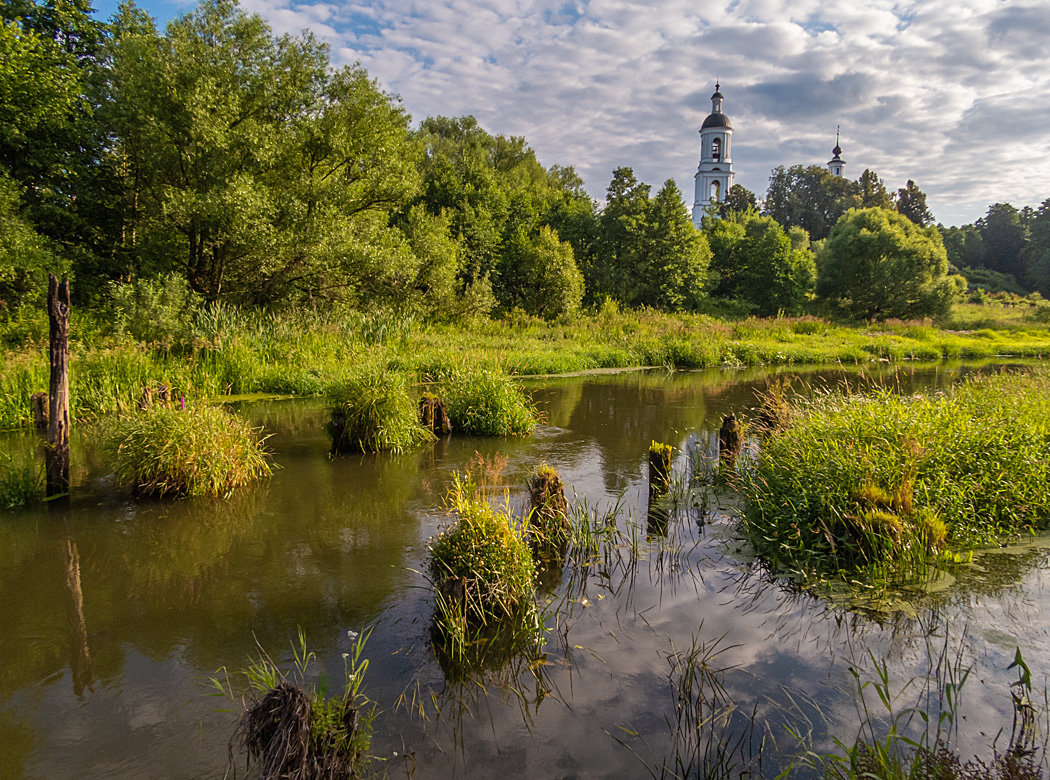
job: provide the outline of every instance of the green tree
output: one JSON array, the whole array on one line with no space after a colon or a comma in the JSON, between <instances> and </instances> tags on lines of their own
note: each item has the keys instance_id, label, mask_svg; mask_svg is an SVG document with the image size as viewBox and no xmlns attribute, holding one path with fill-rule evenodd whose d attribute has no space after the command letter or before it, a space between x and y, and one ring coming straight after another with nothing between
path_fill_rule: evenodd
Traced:
<instances>
[{"instance_id":1,"label":"green tree","mask_svg":"<svg viewBox=\"0 0 1050 780\"><path fill-rule=\"evenodd\" d=\"M957 268L980 268L985 266L986 254L983 239L977 227L971 224L960 227L953 227L947 228L939 227L948 257L950 263Z\"/></svg>"},{"instance_id":2,"label":"green tree","mask_svg":"<svg viewBox=\"0 0 1050 780\"><path fill-rule=\"evenodd\" d=\"M41 305L47 289L47 271L60 273L66 269L65 265L49 251L48 241L37 233L22 214L17 184L7 176L0 174L0 316L8 315L23 304Z\"/></svg>"},{"instance_id":3,"label":"green tree","mask_svg":"<svg viewBox=\"0 0 1050 780\"><path fill-rule=\"evenodd\" d=\"M583 277L576 264L571 245L559 240L557 233L548 226L541 226L534 238L521 231L510 240L507 254L509 264L514 270L515 284L509 285L503 305L508 308L516 306L531 314L549 319L576 314L579 310L584 288Z\"/></svg>"},{"instance_id":4,"label":"green tree","mask_svg":"<svg viewBox=\"0 0 1050 780\"><path fill-rule=\"evenodd\" d=\"M1045 297L1050 297L1050 197L1033 213L1029 221L1029 239L1024 252L1024 261L1026 268L1026 282L1031 289L1037 290Z\"/></svg>"},{"instance_id":5,"label":"green tree","mask_svg":"<svg viewBox=\"0 0 1050 780\"><path fill-rule=\"evenodd\" d=\"M207 0L193 12L170 23L163 37L134 17L119 29L111 67L113 152L127 169L129 211L121 234L140 274L178 271L207 299L226 297L257 304L299 298L336 297L361 302L394 292L416 264L401 235L389 225L391 215L410 197L416 185L416 170L407 135L407 117L394 100L382 93L359 66L331 70L326 47L308 35L275 37L261 17L245 13L229 0Z\"/></svg>"},{"instance_id":6,"label":"green tree","mask_svg":"<svg viewBox=\"0 0 1050 780\"><path fill-rule=\"evenodd\" d=\"M898 190L896 201L896 210L919 226L924 227L933 224L933 216L926 203L926 195L918 187L913 180L908 179L905 187Z\"/></svg>"},{"instance_id":7,"label":"green tree","mask_svg":"<svg viewBox=\"0 0 1050 780\"><path fill-rule=\"evenodd\" d=\"M894 200L886 188L881 178L873 171L866 168L858 180L859 196L858 208L880 208L891 209L895 208Z\"/></svg>"},{"instance_id":8,"label":"green tree","mask_svg":"<svg viewBox=\"0 0 1050 780\"><path fill-rule=\"evenodd\" d=\"M735 184L727 191L725 199L717 203L715 207L717 215L724 217L734 212L745 212L749 210L757 210L758 206L757 199L754 193L741 185Z\"/></svg>"},{"instance_id":9,"label":"green tree","mask_svg":"<svg viewBox=\"0 0 1050 780\"><path fill-rule=\"evenodd\" d=\"M959 278L948 276L948 259L939 233L935 227L920 227L900 213L883 209L851 209L838 222L824 245L817 282L817 295L857 317L877 319L896 317L907 318L946 314L960 291Z\"/></svg>"},{"instance_id":10,"label":"green tree","mask_svg":"<svg viewBox=\"0 0 1050 780\"><path fill-rule=\"evenodd\" d=\"M833 175L824 167L795 165L789 168L781 166L773 170L762 213L773 218L786 229L795 226L803 227L815 241L825 238L840 216L860 203L860 188L857 182Z\"/></svg>"},{"instance_id":11,"label":"green tree","mask_svg":"<svg viewBox=\"0 0 1050 780\"><path fill-rule=\"evenodd\" d=\"M648 232L650 186L638 181L630 167L615 168L607 193L606 204L600 215L594 260L584 271L587 288L596 299L606 295L629 305L637 298L643 270Z\"/></svg>"},{"instance_id":12,"label":"green tree","mask_svg":"<svg viewBox=\"0 0 1050 780\"><path fill-rule=\"evenodd\" d=\"M703 296L711 252L704 235L694 226L679 189L674 181L669 179L650 202L643 264L637 281L635 298L631 303L669 310L694 308Z\"/></svg>"},{"instance_id":13,"label":"green tree","mask_svg":"<svg viewBox=\"0 0 1050 780\"><path fill-rule=\"evenodd\" d=\"M1009 203L997 203L990 206L986 215L975 223L980 234L985 248L985 266L995 271L1013 276L1019 281L1024 278L1024 260L1023 253L1026 243L1026 233L1018 210Z\"/></svg>"}]
</instances>

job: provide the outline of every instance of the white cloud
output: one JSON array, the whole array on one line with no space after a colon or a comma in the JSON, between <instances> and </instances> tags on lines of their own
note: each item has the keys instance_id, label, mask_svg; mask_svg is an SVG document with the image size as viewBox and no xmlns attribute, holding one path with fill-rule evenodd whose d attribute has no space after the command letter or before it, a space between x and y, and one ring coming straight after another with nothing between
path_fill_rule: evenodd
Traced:
<instances>
[{"instance_id":1,"label":"white cloud","mask_svg":"<svg viewBox=\"0 0 1050 780\"><path fill-rule=\"evenodd\" d=\"M265 15L279 32L308 27L331 44L338 61L360 60L387 89L401 95L413 116L474 114L489 132L524 135L545 163L575 164L594 196L601 198L614 167L630 165L641 179L655 185L673 177L690 199L699 147L696 131L707 112L715 77L720 78L734 129L734 158L738 182L763 195L770 170L777 164L823 164L830 156L836 125L841 125L848 174L856 176L870 166L894 189L912 178L927 192L938 219L950 223L972 221L995 201L1037 204L1050 195L1050 50L1044 44L1050 29L1050 7L1042 2L998 2L994 0L876 0L858 5L854 0L742 0L698 4L690 0L458 0L378 0L368 3L323 3L245 0L245 7Z\"/></svg>"}]
</instances>

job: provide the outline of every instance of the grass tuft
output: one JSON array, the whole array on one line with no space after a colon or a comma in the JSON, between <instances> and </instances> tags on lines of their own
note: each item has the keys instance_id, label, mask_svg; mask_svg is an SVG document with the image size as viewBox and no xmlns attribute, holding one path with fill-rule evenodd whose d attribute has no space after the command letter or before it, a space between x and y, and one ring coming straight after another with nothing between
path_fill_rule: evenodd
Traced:
<instances>
[{"instance_id":1,"label":"grass tuft","mask_svg":"<svg viewBox=\"0 0 1050 780\"><path fill-rule=\"evenodd\" d=\"M500 368L490 368L473 365L462 365L438 370L437 377L440 390L439 394L444 400L454 433L484 436L522 436L531 434L537 423L536 411L524 392Z\"/></svg>"},{"instance_id":2,"label":"grass tuft","mask_svg":"<svg viewBox=\"0 0 1050 780\"><path fill-rule=\"evenodd\" d=\"M333 441L333 452L400 452L433 441L435 436L421 425L417 405L409 393L404 374L373 368L363 368L328 390L332 416L328 429Z\"/></svg>"},{"instance_id":3,"label":"grass tuft","mask_svg":"<svg viewBox=\"0 0 1050 780\"><path fill-rule=\"evenodd\" d=\"M44 470L42 464L30 458L18 458L8 453L0 453L0 509L13 509L42 500L44 496Z\"/></svg>"},{"instance_id":4,"label":"grass tuft","mask_svg":"<svg viewBox=\"0 0 1050 780\"><path fill-rule=\"evenodd\" d=\"M268 475L272 471L263 438L243 420L219 407L197 406L181 410L177 407L156 406L118 419L111 434L107 438L106 447L113 459L118 481L133 485L137 494L162 497L205 496L225 496L236 488Z\"/></svg>"}]
</instances>

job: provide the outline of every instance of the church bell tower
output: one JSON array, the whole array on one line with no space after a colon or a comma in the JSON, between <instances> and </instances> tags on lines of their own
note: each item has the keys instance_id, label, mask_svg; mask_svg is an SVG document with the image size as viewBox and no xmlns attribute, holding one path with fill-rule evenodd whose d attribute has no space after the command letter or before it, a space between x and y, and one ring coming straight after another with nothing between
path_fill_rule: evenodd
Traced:
<instances>
[{"instance_id":1,"label":"church bell tower","mask_svg":"<svg viewBox=\"0 0 1050 780\"><path fill-rule=\"evenodd\" d=\"M734 183L731 150L732 125L728 116L721 111L724 98L720 91L720 85L717 81L715 91L712 97L712 111L705 119L700 129L701 143L700 164L694 177L695 183L695 194L692 212L692 221L698 228L710 203L723 201Z\"/></svg>"},{"instance_id":2,"label":"church bell tower","mask_svg":"<svg viewBox=\"0 0 1050 780\"><path fill-rule=\"evenodd\" d=\"M832 151L834 156L827 164L829 170L832 175L838 177L843 177L845 162L840 156L842 152L839 140L839 130L837 127L836 134L836 144Z\"/></svg>"}]
</instances>

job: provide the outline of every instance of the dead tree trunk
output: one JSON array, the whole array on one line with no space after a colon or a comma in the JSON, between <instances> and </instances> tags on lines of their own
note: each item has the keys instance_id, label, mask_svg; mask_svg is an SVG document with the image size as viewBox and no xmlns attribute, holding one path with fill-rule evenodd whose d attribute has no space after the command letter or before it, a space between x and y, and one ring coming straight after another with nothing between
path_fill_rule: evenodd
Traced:
<instances>
[{"instance_id":1,"label":"dead tree trunk","mask_svg":"<svg viewBox=\"0 0 1050 780\"><path fill-rule=\"evenodd\" d=\"M64 278L60 284L53 274L49 274L48 310L50 326L50 369L48 443L46 458L46 493L49 498L68 494L70 465L69 440L70 423L68 375L68 335L70 311L69 287L68 280Z\"/></svg>"},{"instance_id":2,"label":"dead tree trunk","mask_svg":"<svg viewBox=\"0 0 1050 780\"><path fill-rule=\"evenodd\" d=\"M427 394L420 399L420 419L423 426L439 437L448 436L453 430L443 402L435 396Z\"/></svg>"}]
</instances>

